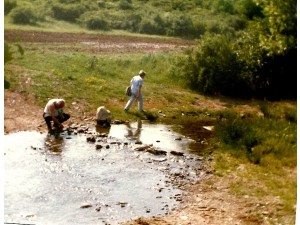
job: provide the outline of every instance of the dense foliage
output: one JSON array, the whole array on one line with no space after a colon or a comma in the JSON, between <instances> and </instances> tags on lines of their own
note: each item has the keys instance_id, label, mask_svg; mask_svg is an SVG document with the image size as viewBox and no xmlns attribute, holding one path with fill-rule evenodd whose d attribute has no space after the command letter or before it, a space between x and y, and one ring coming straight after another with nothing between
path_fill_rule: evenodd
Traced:
<instances>
[{"instance_id":1,"label":"dense foliage","mask_svg":"<svg viewBox=\"0 0 300 225\"><path fill-rule=\"evenodd\" d=\"M5 0L5 14L13 23L37 25L43 21L60 20L78 24L90 30L111 30L116 29L139 33L174 36L185 38L199 39L199 46L186 52L183 56L179 57L172 70L172 76L183 79L192 88L206 94L220 94L243 98L256 97L272 99L291 98L296 98L296 75L297 31L296 27L297 19L297 0L218 0L214 1L204 0L114 0L110 1L102 0L97 1L91 0L51 0L47 1L39 0Z\"/></svg>"}]
</instances>

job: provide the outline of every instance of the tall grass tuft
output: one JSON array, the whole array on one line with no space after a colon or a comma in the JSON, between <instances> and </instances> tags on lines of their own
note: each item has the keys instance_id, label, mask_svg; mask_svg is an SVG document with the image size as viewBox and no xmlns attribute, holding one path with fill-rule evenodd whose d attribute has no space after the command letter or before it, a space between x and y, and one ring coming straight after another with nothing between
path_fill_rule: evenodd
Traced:
<instances>
[{"instance_id":1,"label":"tall grass tuft","mask_svg":"<svg viewBox=\"0 0 300 225\"><path fill-rule=\"evenodd\" d=\"M222 142L224 146L223 150L228 150L233 155L238 157L242 154L247 157L250 162L264 166L276 167L279 165L292 167L296 165L296 145L297 141L296 132L296 123L290 123L295 120L294 113L293 115L294 110L290 110L292 115L291 117L287 117L285 113L288 112L285 105L278 105L272 108L265 104L261 107L265 116L264 118L259 117L246 120L227 112L220 113L223 117L216 126L216 135Z\"/></svg>"}]
</instances>

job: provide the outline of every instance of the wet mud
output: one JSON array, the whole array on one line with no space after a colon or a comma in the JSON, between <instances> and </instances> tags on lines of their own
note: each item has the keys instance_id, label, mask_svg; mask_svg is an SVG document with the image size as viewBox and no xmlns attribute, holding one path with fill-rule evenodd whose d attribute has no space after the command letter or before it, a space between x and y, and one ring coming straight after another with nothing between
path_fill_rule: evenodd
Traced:
<instances>
[{"instance_id":1,"label":"wet mud","mask_svg":"<svg viewBox=\"0 0 300 225\"><path fill-rule=\"evenodd\" d=\"M50 134L35 132L21 132L4 135L4 169L5 173L4 182L4 219L5 223L41 224L45 225L49 224L116 224L136 218L165 215L178 207L181 203L185 185L198 181L203 176L202 157L189 153L188 145L195 142L191 139L173 131L173 127L160 124L153 124L142 121L134 122L136 123L113 125L109 128L100 128L93 125L83 125L73 124L61 133Z\"/></svg>"}]
</instances>

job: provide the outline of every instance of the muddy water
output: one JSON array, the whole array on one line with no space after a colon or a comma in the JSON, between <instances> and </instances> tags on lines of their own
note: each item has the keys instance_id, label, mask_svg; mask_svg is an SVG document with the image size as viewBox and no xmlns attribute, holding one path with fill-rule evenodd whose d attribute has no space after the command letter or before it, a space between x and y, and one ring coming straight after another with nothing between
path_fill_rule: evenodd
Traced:
<instances>
[{"instance_id":1,"label":"muddy water","mask_svg":"<svg viewBox=\"0 0 300 225\"><path fill-rule=\"evenodd\" d=\"M139 217L157 216L167 214L179 205L183 194L181 187L185 184L199 179L201 172L201 158L188 154L187 147L191 140L172 131L171 127L160 124L149 124L141 121L135 123L118 125L114 125L109 129L99 129L91 125L85 133L69 132L65 131L57 135L49 135L45 133L31 132L19 132L4 136L4 219L5 223L57 225L91 224L113 224ZM152 145L152 149L161 150L167 153L157 155L139 149ZM87 137L92 135L96 138L95 142L88 142ZM182 152L183 156L173 155L171 151Z\"/></svg>"}]
</instances>

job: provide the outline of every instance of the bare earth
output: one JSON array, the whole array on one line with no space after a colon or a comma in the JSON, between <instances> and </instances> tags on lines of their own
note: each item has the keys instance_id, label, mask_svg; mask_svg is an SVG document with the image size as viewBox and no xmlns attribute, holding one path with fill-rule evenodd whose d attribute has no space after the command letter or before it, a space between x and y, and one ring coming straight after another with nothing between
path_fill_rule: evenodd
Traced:
<instances>
[{"instance_id":1,"label":"bare earth","mask_svg":"<svg viewBox=\"0 0 300 225\"><path fill-rule=\"evenodd\" d=\"M141 218L125 223L132 225L140 224L145 225L149 224L154 225L185 225L189 224L193 225L204 224L214 225L253 224L274 224L267 221L269 220L251 220L249 216L251 212L260 213L266 212L267 216L272 214L272 205L281 205L276 200L264 199L257 200L247 196L239 198L230 193L229 187L230 183L234 181L237 172L233 172L229 175L224 177L216 177L211 169L209 165L207 165L206 175L206 179L202 181L188 186L183 197L182 203L180 208L163 217L157 218ZM105 52L142 52L173 51L195 44L191 41L157 39L115 36L105 36L82 34L44 33L40 32L18 31L5 31L5 40L14 41L14 38L18 36L25 42L63 42L68 43L70 48L78 48L79 50ZM42 117L43 110L36 105L34 97L17 92L13 92L8 89L4 93L4 133L34 130L44 132L46 131L46 127ZM223 107L222 103L218 102L213 102L216 106ZM78 122L79 118L72 117L72 122ZM82 43L86 43L87 48L82 49ZM210 99L206 104L212 104ZM75 44L80 42L80 46ZM72 108L70 112L72 116ZM243 169L241 165L239 169Z\"/></svg>"}]
</instances>

